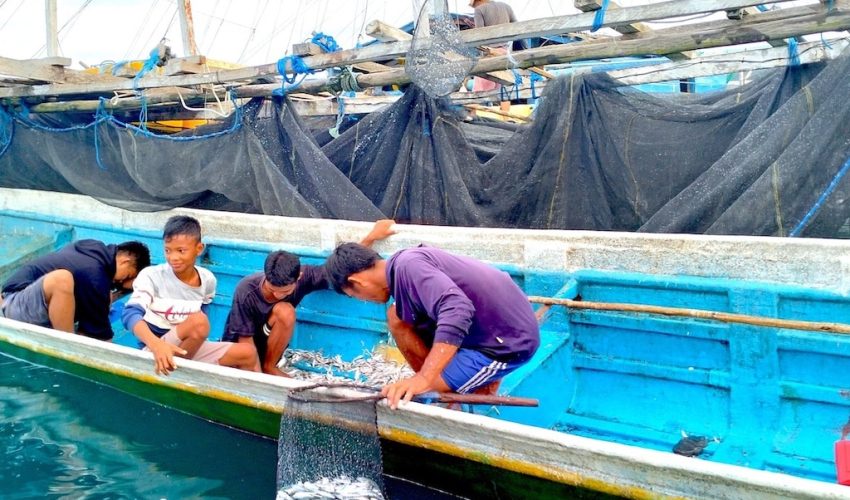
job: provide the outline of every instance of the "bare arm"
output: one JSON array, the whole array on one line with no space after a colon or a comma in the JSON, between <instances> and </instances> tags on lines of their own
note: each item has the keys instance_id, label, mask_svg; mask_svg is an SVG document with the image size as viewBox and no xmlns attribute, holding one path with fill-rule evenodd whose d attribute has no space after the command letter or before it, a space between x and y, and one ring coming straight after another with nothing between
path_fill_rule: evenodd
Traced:
<instances>
[{"instance_id":1,"label":"bare arm","mask_svg":"<svg viewBox=\"0 0 850 500\"><path fill-rule=\"evenodd\" d=\"M425 360L421 370L411 377L386 386L382 390L382 394L386 396L392 409L396 409L400 400L409 402L415 395L431 391L445 392L449 390L441 376L443 371L458 351L459 347L454 345L443 343L435 343Z\"/></svg>"},{"instance_id":2,"label":"bare arm","mask_svg":"<svg viewBox=\"0 0 850 500\"><path fill-rule=\"evenodd\" d=\"M364 246L371 247L375 242L383 240L396 233L396 231L392 228L395 223L393 219L381 219L376 222L370 232L359 242Z\"/></svg>"},{"instance_id":3,"label":"bare arm","mask_svg":"<svg viewBox=\"0 0 850 500\"><path fill-rule=\"evenodd\" d=\"M145 321L138 321L133 327L133 332L136 337L146 345L153 354L155 362L155 373L165 375L167 375L176 368L173 357L175 353L181 355L186 355L187 351L177 346L168 343L156 336L150 329Z\"/></svg>"}]
</instances>

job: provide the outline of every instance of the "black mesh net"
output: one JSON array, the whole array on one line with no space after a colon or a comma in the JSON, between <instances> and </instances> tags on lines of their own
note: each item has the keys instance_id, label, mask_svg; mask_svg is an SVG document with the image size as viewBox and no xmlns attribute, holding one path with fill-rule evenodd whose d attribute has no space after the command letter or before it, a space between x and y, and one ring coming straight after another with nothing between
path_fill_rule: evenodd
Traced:
<instances>
[{"instance_id":1,"label":"black mesh net","mask_svg":"<svg viewBox=\"0 0 850 500\"><path fill-rule=\"evenodd\" d=\"M464 110L411 85L396 103L353 123L335 140L325 136L326 124L312 130L297 116L288 101L252 102L229 122L187 133L193 137L155 137L102 118L92 126L92 116L0 114L0 186L79 192L130 209L152 209L182 205L283 215L371 220L388 215L400 222L470 226L834 237L848 237L850 148L850 52L830 62L762 71L749 84L723 92L651 95L624 86L604 75L568 76L549 82L531 124L512 129L469 120Z\"/></svg>"},{"instance_id":2,"label":"black mesh net","mask_svg":"<svg viewBox=\"0 0 850 500\"><path fill-rule=\"evenodd\" d=\"M103 114L81 120L56 114L18 114L13 122L12 140L0 160L0 186L30 188L83 193L110 204L138 211L188 206L281 215L371 220L382 217L380 211L328 161L291 108L289 101L277 102L265 108L259 98L244 106L225 123L197 128L185 133L169 136L154 135Z\"/></svg>"},{"instance_id":3,"label":"black mesh net","mask_svg":"<svg viewBox=\"0 0 850 500\"><path fill-rule=\"evenodd\" d=\"M476 51L462 43L456 23L448 8L447 0L425 0L418 16L412 42L405 61L405 71L414 83L432 98L442 97L458 89L473 67L477 59Z\"/></svg>"},{"instance_id":4,"label":"black mesh net","mask_svg":"<svg viewBox=\"0 0 850 500\"><path fill-rule=\"evenodd\" d=\"M362 401L341 400L337 402L333 397L301 400L289 397L284 407L278 449L278 499L306 498L371 499L385 498L381 449L377 426L376 404L374 399Z\"/></svg>"}]
</instances>

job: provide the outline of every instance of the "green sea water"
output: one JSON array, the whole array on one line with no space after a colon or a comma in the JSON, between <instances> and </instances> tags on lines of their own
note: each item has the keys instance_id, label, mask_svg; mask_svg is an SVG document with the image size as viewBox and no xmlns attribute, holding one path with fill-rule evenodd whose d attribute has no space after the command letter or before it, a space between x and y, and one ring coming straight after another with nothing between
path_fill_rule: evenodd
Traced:
<instances>
[{"instance_id":1,"label":"green sea water","mask_svg":"<svg viewBox=\"0 0 850 500\"><path fill-rule=\"evenodd\" d=\"M274 441L224 427L130 396L108 387L0 354L0 499L51 498L130 499L137 498L274 498L277 448Z\"/></svg>"},{"instance_id":2,"label":"green sea water","mask_svg":"<svg viewBox=\"0 0 850 500\"><path fill-rule=\"evenodd\" d=\"M0 352L0 499L195 499L274 499L276 494L277 441L223 426L134 397L107 386L9 356ZM385 476L388 497L394 499L435 499L458 498L418 484Z\"/></svg>"}]
</instances>

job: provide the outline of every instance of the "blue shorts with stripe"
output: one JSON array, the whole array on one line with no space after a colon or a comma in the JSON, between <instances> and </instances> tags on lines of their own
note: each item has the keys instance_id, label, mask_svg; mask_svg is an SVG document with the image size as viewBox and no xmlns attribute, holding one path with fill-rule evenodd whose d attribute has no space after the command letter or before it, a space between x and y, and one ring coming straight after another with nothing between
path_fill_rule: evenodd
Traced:
<instances>
[{"instance_id":1,"label":"blue shorts with stripe","mask_svg":"<svg viewBox=\"0 0 850 500\"><path fill-rule=\"evenodd\" d=\"M502 378L524 364L526 361L516 362L504 362L495 360L476 350L461 348L442 372L442 378L451 390L458 393L468 393Z\"/></svg>"}]
</instances>

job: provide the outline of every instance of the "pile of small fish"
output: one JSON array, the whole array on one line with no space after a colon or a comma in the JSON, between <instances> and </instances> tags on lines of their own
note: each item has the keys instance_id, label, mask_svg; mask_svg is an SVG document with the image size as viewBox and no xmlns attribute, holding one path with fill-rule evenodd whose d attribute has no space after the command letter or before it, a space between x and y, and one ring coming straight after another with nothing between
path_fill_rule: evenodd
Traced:
<instances>
[{"instance_id":1,"label":"pile of small fish","mask_svg":"<svg viewBox=\"0 0 850 500\"><path fill-rule=\"evenodd\" d=\"M346 476L332 478L322 478L314 482L299 482L279 490L276 497L277 500L324 499L353 500L383 500L384 497L380 488L374 481L364 477L353 479Z\"/></svg>"},{"instance_id":2,"label":"pile of small fish","mask_svg":"<svg viewBox=\"0 0 850 500\"><path fill-rule=\"evenodd\" d=\"M287 349L279 367L294 378L309 381L334 383L353 382L378 387L415 375L410 367L384 358L381 354L368 352L355 358L349 362L343 361L340 355L327 357L318 352L302 350Z\"/></svg>"}]
</instances>

